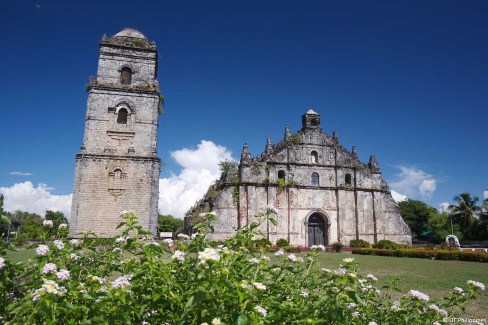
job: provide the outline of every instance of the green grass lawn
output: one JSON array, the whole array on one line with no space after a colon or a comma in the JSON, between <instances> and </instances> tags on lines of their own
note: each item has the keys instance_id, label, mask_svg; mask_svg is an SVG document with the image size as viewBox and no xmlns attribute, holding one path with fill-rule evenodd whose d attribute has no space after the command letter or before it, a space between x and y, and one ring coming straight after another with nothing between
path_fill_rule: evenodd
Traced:
<instances>
[{"instance_id":1,"label":"green grass lawn","mask_svg":"<svg viewBox=\"0 0 488 325\"><path fill-rule=\"evenodd\" d=\"M376 276L379 280L380 286L395 278L399 279L397 286L401 291L405 293L412 289L423 292L434 298L440 298L449 294L455 286L466 288L466 280L474 280L484 283L488 288L488 264L472 262L435 260L427 259L374 256L356 255L341 253L319 253L319 260L321 267L333 269L338 267L344 258L353 257L359 264L359 273L365 275L370 273ZM484 318L488 320L488 291L483 291L481 296L477 299L468 303L464 317L475 318Z\"/></svg>"},{"instance_id":2,"label":"green grass lawn","mask_svg":"<svg viewBox=\"0 0 488 325\"><path fill-rule=\"evenodd\" d=\"M488 286L488 263L483 263L456 261L449 261L425 259L375 256L355 255L343 253L319 253L318 259L321 267L332 269L338 268L344 258L353 257L360 265L359 273L364 275L371 273L379 279L379 287L393 279L398 278L397 287L405 294L411 289L423 292L434 298L440 298L449 294L454 287L466 287L466 280L473 280L481 282ZM468 302L466 312L461 316L472 318L484 318L488 320L488 291L484 291L478 299ZM22 262L35 256L35 249L20 249L16 251L9 251L6 255L14 262ZM270 255L275 262L276 257ZM397 296L401 296L402 294L393 293ZM306 255L302 253L297 255Z\"/></svg>"}]
</instances>

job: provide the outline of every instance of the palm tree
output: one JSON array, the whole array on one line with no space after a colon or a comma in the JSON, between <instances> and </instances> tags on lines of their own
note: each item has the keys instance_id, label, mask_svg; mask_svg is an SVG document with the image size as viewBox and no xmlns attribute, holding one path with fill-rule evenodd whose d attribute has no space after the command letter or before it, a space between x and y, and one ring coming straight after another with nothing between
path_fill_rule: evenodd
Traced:
<instances>
[{"instance_id":1,"label":"palm tree","mask_svg":"<svg viewBox=\"0 0 488 325\"><path fill-rule=\"evenodd\" d=\"M463 193L452 198L458 205L448 205L451 213L451 217L456 219L460 222L462 233L472 223L474 219L476 214L481 214L483 209L475 204L479 201L479 197L473 197L472 199L470 193Z\"/></svg>"}]
</instances>

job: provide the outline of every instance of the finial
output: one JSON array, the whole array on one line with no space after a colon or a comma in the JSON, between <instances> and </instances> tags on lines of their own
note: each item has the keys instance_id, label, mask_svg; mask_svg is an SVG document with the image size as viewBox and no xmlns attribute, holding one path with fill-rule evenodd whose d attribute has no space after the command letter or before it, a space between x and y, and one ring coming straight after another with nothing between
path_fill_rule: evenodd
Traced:
<instances>
[{"instance_id":1,"label":"finial","mask_svg":"<svg viewBox=\"0 0 488 325\"><path fill-rule=\"evenodd\" d=\"M357 148L358 147L354 146L352 148L352 154L351 152L352 157L357 158L358 158L357 152Z\"/></svg>"},{"instance_id":2,"label":"finial","mask_svg":"<svg viewBox=\"0 0 488 325\"><path fill-rule=\"evenodd\" d=\"M369 163L368 161L368 166L372 173L381 173L380 170L378 162L376 160L375 155L371 155L370 158Z\"/></svg>"},{"instance_id":3,"label":"finial","mask_svg":"<svg viewBox=\"0 0 488 325\"><path fill-rule=\"evenodd\" d=\"M247 143L245 143L241 154L241 159L240 164L244 166L246 165L248 166L250 162L251 158L248 147Z\"/></svg>"},{"instance_id":4,"label":"finial","mask_svg":"<svg viewBox=\"0 0 488 325\"><path fill-rule=\"evenodd\" d=\"M106 41L108 38L109 37L105 34L104 33L101 40L104 41Z\"/></svg>"},{"instance_id":5,"label":"finial","mask_svg":"<svg viewBox=\"0 0 488 325\"><path fill-rule=\"evenodd\" d=\"M288 125L286 125L285 128L285 140L286 140L291 137L291 133Z\"/></svg>"},{"instance_id":6,"label":"finial","mask_svg":"<svg viewBox=\"0 0 488 325\"><path fill-rule=\"evenodd\" d=\"M272 146L270 138L268 136L266 144L266 150L265 148L266 154L270 154L272 151Z\"/></svg>"},{"instance_id":7,"label":"finial","mask_svg":"<svg viewBox=\"0 0 488 325\"><path fill-rule=\"evenodd\" d=\"M336 140L334 141L339 142L338 135L337 136L337 131L334 130L333 133L333 140Z\"/></svg>"}]
</instances>

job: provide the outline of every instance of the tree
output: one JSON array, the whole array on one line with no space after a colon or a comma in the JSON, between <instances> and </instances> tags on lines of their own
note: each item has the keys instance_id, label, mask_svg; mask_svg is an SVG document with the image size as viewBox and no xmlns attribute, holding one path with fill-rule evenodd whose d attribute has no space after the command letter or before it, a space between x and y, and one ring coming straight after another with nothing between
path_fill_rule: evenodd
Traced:
<instances>
[{"instance_id":1,"label":"tree","mask_svg":"<svg viewBox=\"0 0 488 325\"><path fill-rule=\"evenodd\" d=\"M219 167L221 172L221 176L224 177L227 175L230 170L237 169L238 167L238 163L235 161L229 160L219 161Z\"/></svg>"},{"instance_id":2,"label":"tree","mask_svg":"<svg viewBox=\"0 0 488 325\"><path fill-rule=\"evenodd\" d=\"M399 203L400 213L405 221L409 226L412 231L414 238L419 238L426 235L426 232L430 231L429 222L430 218L439 213L436 209L419 200L414 200L408 199Z\"/></svg>"},{"instance_id":3,"label":"tree","mask_svg":"<svg viewBox=\"0 0 488 325\"><path fill-rule=\"evenodd\" d=\"M449 205L450 214L454 221L461 225L461 231L464 232L472 224L475 219L475 214L481 214L482 210L480 206L475 204L479 201L479 197L473 197L468 193L463 193L452 198L458 205Z\"/></svg>"},{"instance_id":4,"label":"tree","mask_svg":"<svg viewBox=\"0 0 488 325\"><path fill-rule=\"evenodd\" d=\"M63 213L64 212L47 210L45 215L45 219L48 220L52 220L53 222L53 229L58 229L59 225L63 223L68 224L68 220L67 219L64 215Z\"/></svg>"},{"instance_id":5,"label":"tree","mask_svg":"<svg viewBox=\"0 0 488 325\"><path fill-rule=\"evenodd\" d=\"M161 232L174 232L178 230L179 228L183 227L183 220L181 219L176 218L171 215L159 215L158 218L158 231Z\"/></svg>"}]
</instances>

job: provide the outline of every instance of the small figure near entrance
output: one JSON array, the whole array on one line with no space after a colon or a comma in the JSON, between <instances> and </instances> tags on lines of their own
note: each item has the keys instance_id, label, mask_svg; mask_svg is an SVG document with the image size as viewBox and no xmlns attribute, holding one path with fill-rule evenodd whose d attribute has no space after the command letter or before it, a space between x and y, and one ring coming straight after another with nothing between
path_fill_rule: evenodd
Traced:
<instances>
[{"instance_id":1,"label":"small figure near entrance","mask_svg":"<svg viewBox=\"0 0 488 325\"><path fill-rule=\"evenodd\" d=\"M447 244L452 247L458 248L460 249L461 247L458 239L457 236L453 235L447 235L445 239L446 244Z\"/></svg>"}]
</instances>

